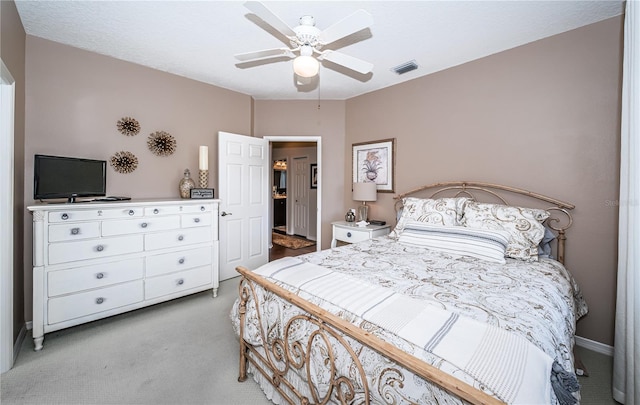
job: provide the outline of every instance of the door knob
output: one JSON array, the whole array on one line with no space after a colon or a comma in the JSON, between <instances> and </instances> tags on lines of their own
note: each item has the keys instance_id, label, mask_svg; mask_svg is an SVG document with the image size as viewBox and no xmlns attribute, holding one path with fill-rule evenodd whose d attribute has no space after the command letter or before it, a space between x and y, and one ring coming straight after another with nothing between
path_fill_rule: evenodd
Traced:
<instances>
[{"instance_id":1,"label":"door knob","mask_svg":"<svg viewBox=\"0 0 640 405\"><path fill-rule=\"evenodd\" d=\"M223 217L228 215L232 215L232 213L228 213L224 211L221 213L221 217L222 215Z\"/></svg>"}]
</instances>

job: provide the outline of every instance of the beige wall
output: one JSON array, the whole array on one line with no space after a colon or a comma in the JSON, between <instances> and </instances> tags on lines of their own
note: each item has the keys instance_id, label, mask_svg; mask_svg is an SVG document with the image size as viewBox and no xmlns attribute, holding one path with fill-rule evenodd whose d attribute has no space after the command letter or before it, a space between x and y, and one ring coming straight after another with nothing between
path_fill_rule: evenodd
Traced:
<instances>
[{"instance_id":1,"label":"beige wall","mask_svg":"<svg viewBox=\"0 0 640 405\"><path fill-rule=\"evenodd\" d=\"M24 249L23 240L23 224L25 217L23 194L25 129L25 40L26 36L14 2L10 1L0 1L0 25L1 29L0 56L15 81L14 143L14 220L13 241L14 245L13 256L13 279L14 283L13 294L13 319L14 325L13 329L14 341L18 336L20 331L25 325L25 315L23 301L23 282L24 277L23 262Z\"/></svg>"},{"instance_id":2,"label":"beige wall","mask_svg":"<svg viewBox=\"0 0 640 405\"><path fill-rule=\"evenodd\" d=\"M249 135L251 129L252 100L249 96L137 65L34 37L28 35L26 44L27 66L27 81L26 104L27 109L24 187L24 198L28 205L33 201L33 155L37 153L103 159L107 160L115 153L123 150L135 153L139 162L138 168L131 174L118 174L109 165L107 173L107 194L112 195L124 195L136 198L179 197L178 184L186 167L195 175L198 169L198 145L209 145L210 187L217 188L217 134L219 130ZM167 157L156 156L147 149L146 141L149 134L161 130L168 132L178 141L175 153ZM141 133L131 138L117 132L116 122L124 116L134 117L141 125ZM27 319L31 319L32 276L26 271L24 300ZM25 223L25 252L31 251L31 223ZM31 268L31 255L25 253L25 269Z\"/></svg>"},{"instance_id":3,"label":"beige wall","mask_svg":"<svg viewBox=\"0 0 640 405\"><path fill-rule=\"evenodd\" d=\"M254 136L322 136L322 160L319 164L322 180L322 248L329 248L331 239L331 221L343 219L346 209L337 201L342 201L345 186L341 163L350 155L344 148L345 140L345 101L322 101L319 106L318 101L271 101L255 100Z\"/></svg>"},{"instance_id":4,"label":"beige wall","mask_svg":"<svg viewBox=\"0 0 640 405\"><path fill-rule=\"evenodd\" d=\"M611 19L494 55L402 84L348 100L345 148L349 149L352 143L395 137L397 141L396 192L403 192L431 182L454 180L485 181L520 187L558 198L575 204L574 225L568 234L566 264L581 286L591 311L578 325L578 335L609 345L613 344L617 243L617 208L614 203L618 197L622 16ZM393 221L392 194L379 194L379 200L372 205L372 216ZM347 188L351 173L351 160L346 152L344 164L345 207L351 203Z\"/></svg>"},{"instance_id":5,"label":"beige wall","mask_svg":"<svg viewBox=\"0 0 640 405\"><path fill-rule=\"evenodd\" d=\"M617 206L619 151L619 114L622 26L621 16L347 101L306 101L254 101L248 96L33 37L27 37L27 107L24 186L25 202L32 202L32 154L46 153L105 158L122 149L136 153L141 164L133 174L121 175L109 169L108 193L145 197L176 197L179 178L186 167L197 171L197 145L210 145L211 167L217 167L217 130L256 135L322 136L322 248L328 248L331 236L330 221L343 219L346 209L354 205L350 198L352 143L395 137L397 141L396 184L397 193L432 181L466 179L488 181L523 187L575 203L575 224L568 237L567 264L580 283L592 310L579 324L578 335L612 345L616 258ZM167 159L154 156L146 148L146 135L155 130L169 131L179 142L176 153ZM137 118L143 129L137 137L126 137L117 133L115 122L124 115ZM372 208L372 216L393 222L392 194L382 194ZM30 269L31 230L29 220L25 225L25 268ZM31 276L25 272L25 315L31 317Z\"/></svg>"}]
</instances>

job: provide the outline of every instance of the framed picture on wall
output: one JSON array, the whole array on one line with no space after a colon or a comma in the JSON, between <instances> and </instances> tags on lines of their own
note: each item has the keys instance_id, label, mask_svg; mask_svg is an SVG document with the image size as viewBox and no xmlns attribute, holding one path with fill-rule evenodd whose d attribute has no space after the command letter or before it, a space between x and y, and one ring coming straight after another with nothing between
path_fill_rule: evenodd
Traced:
<instances>
[{"instance_id":1,"label":"framed picture on wall","mask_svg":"<svg viewBox=\"0 0 640 405\"><path fill-rule=\"evenodd\" d=\"M312 189L316 189L317 187L317 182L318 178L317 174L318 172L317 168L317 164L311 164L310 167L310 188Z\"/></svg>"},{"instance_id":2,"label":"framed picture on wall","mask_svg":"<svg viewBox=\"0 0 640 405\"><path fill-rule=\"evenodd\" d=\"M353 182L376 182L378 192L383 192L394 193L395 151L395 138L370 142L356 143L352 145L352 164Z\"/></svg>"}]
</instances>

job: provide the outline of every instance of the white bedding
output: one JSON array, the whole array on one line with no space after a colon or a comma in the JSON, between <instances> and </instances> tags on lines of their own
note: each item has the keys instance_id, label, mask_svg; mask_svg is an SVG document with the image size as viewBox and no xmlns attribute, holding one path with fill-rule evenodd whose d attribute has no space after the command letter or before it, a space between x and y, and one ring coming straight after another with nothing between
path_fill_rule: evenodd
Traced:
<instances>
[{"instance_id":1,"label":"white bedding","mask_svg":"<svg viewBox=\"0 0 640 405\"><path fill-rule=\"evenodd\" d=\"M411 333L401 333L394 327L381 328L381 323L345 301L359 301L354 298L335 304L318 288L305 288L314 272L323 273L316 264L336 273L327 280L341 277L361 284L361 288L347 287L354 290L375 292L376 297L387 293L414 303L405 311L394 310L398 313L417 313L426 308L462 319L463 330L471 330L470 326L479 325L502 336L507 332L512 332L514 342L527 341L526 352L539 352L543 369L549 369L554 361L570 374L574 373L572 351L576 320L587 312L586 306L574 281L564 267L556 261L545 259L529 263L509 258L504 265L422 248L403 245L390 238L383 237L364 242L271 263L255 272L275 275L272 280L328 310L365 328L379 337L476 387L492 394L509 403L526 403L526 398L534 398L530 389L545 398L544 403L558 402L546 376L538 379L540 383L534 384L535 376L525 378L521 395L501 389L502 384L480 376L465 363L455 349L448 354L425 348L420 336L415 334L417 322L410 327ZM444 393L399 367L391 367L376 353L359 348L367 376L371 380L373 401L404 403L410 402L427 403L443 400ZM264 296L268 310L263 312L262 324L283 325L298 310L274 297ZM307 274L290 272L294 279L279 277L274 270L278 265L287 266L300 261L308 263ZM261 344L255 313L248 311L248 324L245 330L245 339L256 346ZM237 309L235 304L231 316L237 332L238 328ZM265 384L260 385L278 403L278 399ZM540 374L536 369L525 365L525 371ZM336 288L325 289L337 298ZM456 403L460 401L448 398L447 402ZM390 369L395 377L389 378ZM253 373L257 381L262 378Z\"/></svg>"}]
</instances>

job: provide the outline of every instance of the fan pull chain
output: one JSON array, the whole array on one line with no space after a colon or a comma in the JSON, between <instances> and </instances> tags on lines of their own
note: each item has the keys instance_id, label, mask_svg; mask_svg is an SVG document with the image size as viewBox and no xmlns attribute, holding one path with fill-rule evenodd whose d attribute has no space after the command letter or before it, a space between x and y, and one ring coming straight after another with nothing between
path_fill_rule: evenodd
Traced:
<instances>
[{"instance_id":1,"label":"fan pull chain","mask_svg":"<svg viewBox=\"0 0 640 405\"><path fill-rule=\"evenodd\" d=\"M320 110L320 99L321 101L320 92L320 88L321 84L320 77L320 70L318 73L318 104L317 109Z\"/></svg>"}]
</instances>

